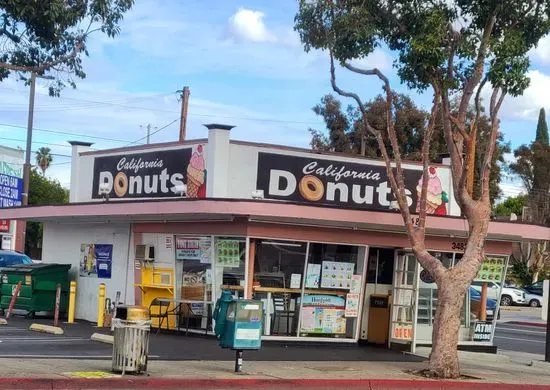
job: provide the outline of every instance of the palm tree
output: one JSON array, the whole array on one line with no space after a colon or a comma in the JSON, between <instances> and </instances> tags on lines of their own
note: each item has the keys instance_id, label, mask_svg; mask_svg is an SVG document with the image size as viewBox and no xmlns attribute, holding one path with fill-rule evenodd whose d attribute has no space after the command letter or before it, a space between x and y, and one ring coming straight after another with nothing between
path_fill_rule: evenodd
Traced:
<instances>
[{"instance_id":1,"label":"palm tree","mask_svg":"<svg viewBox=\"0 0 550 390\"><path fill-rule=\"evenodd\" d=\"M50 148L46 147L41 147L36 153L36 162L42 171L42 174L45 175L45 171L47 170L50 165L52 161L52 157Z\"/></svg>"}]
</instances>

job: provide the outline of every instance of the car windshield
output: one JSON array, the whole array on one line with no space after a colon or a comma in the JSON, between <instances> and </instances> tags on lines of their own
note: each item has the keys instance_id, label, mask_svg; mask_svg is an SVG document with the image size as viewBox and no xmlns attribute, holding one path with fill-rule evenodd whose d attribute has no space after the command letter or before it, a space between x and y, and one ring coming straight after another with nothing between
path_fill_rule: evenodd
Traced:
<instances>
[{"instance_id":1,"label":"car windshield","mask_svg":"<svg viewBox=\"0 0 550 390\"><path fill-rule=\"evenodd\" d=\"M28 264L32 264L32 260L27 256L25 254L15 253L1 253L0 256L0 267L4 267L13 265Z\"/></svg>"}]
</instances>

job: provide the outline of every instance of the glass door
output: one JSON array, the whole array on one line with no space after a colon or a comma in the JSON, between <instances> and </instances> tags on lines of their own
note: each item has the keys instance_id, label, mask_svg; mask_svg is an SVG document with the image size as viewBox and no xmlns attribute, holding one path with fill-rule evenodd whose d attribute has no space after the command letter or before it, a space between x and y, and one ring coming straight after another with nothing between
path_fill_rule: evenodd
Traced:
<instances>
[{"instance_id":1,"label":"glass door","mask_svg":"<svg viewBox=\"0 0 550 390\"><path fill-rule=\"evenodd\" d=\"M415 257L411 254L401 252L397 252L395 259L394 275L393 282L393 297L390 336L390 343L410 344L414 349L414 326L416 322L417 280L417 262Z\"/></svg>"}]
</instances>

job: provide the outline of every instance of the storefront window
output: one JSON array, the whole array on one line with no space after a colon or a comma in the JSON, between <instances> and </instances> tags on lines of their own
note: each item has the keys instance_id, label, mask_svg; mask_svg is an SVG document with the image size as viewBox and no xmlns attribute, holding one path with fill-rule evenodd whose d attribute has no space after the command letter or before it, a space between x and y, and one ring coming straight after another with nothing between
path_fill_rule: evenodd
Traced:
<instances>
[{"instance_id":1,"label":"storefront window","mask_svg":"<svg viewBox=\"0 0 550 390\"><path fill-rule=\"evenodd\" d=\"M307 244L302 242L297 242L274 240L255 240L255 250L253 288L255 298L264 300L265 319L264 328L264 335L296 336L299 315L298 304L301 294Z\"/></svg>"},{"instance_id":2,"label":"storefront window","mask_svg":"<svg viewBox=\"0 0 550 390\"><path fill-rule=\"evenodd\" d=\"M215 237L215 281L217 288L216 295L220 296L223 289L231 290L235 298L244 298L245 282L246 244L245 238L225 237Z\"/></svg>"},{"instance_id":3,"label":"storefront window","mask_svg":"<svg viewBox=\"0 0 550 390\"><path fill-rule=\"evenodd\" d=\"M206 329L208 325L208 313L206 312L210 307L202 302L212 302L212 238L209 236L175 236L176 288L175 294L177 300L188 301L181 305L180 317L178 322L180 328L198 329Z\"/></svg>"},{"instance_id":4,"label":"storefront window","mask_svg":"<svg viewBox=\"0 0 550 390\"><path fill-rule=\"evenodd\" d=\"M391 285L393 280L395 253L395 249L377 248L371 247L369 251L369 262L367 270L367 283L378 284Z\"/></svg>"},{"instance_id":5,"label":"storefront window","mask_svg":"<svg viewBox=\"0 0 550 390\"><path fill-rule=\"evenodd\" d=\"M485 337L485 341L492 341L486 335L476 336L476 329L488 330L487 323L493 324L489 328L493 326L498 314L498 300L501 286L497 283L504 278L506 258L502 257L488 256L480 271L469 288L466 292L461 317L460 341L482 341L481 336ZM420 267L419 290L417 321L417 342L427 341L431 339L432 328L438 301L437 286L429 273ZM462 253L447 252L432 252L434 256L442 261L443 265L447 268L455 267L463 257ZM482 298L480 292L484 283L488 285L488 293L486 305L485 321L480 322L481 313L480 313ZM483 326L475 326L482 322Z\"/></svg>"},{"instance_id":6,"label":"storefront window","mask_svg":"<svg viewBox=\"0 0 550 390\"><path fill-rule=\"evenodd\" d=\"M311 243L309 249L309 254L306 272L303 302L301 302L301 317L299 335L305 336L354 338L359 313L364 264L365 248L347 245Z\"/></svg>"}]
</instances>

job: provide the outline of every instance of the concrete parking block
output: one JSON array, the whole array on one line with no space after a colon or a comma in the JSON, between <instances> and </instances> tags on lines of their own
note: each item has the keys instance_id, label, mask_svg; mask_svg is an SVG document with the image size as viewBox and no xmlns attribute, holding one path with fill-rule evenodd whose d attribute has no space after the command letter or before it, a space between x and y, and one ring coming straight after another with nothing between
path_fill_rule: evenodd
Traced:
<instances>
[{"instance_id":1,"label":"concrete parking block","mask_svg":"<svg viewBox=\"0 0 550 390\"><path fill-rule=\"evenodd\" d=\"M63 335L64 333L63 329L59 327L52 326L40 324L32 324L31 325L28 330L35 331L45 333L47 333L57 335Z\"/></svg>"},{"instance_id":2,"label":"concrete parking block","mask_svg":"<svg viewBox=\"0 0 550 390\"><path fill-rule=\"evenodd\" d=\"M7 325L7 321L6 319L0 318L0 325Z\"/></svg>"},{"instance_id":3,"label":"concrete parking block","mask_svg":"<svg viewBox=\"0 0 550 390\"><path fill-rule=\"evenodd\" d=\"M109 344L113 344L114 342L114 336L110 335L103 334L99 333L93 333L91 337L91 340L95 341Z\"/></svg>"}]
</instances>

